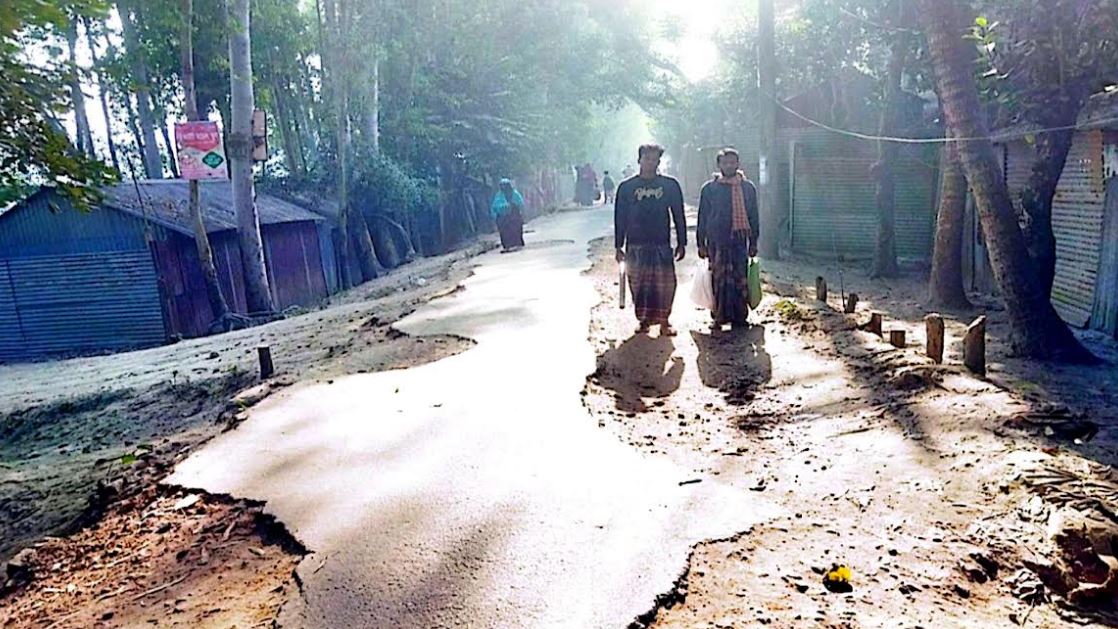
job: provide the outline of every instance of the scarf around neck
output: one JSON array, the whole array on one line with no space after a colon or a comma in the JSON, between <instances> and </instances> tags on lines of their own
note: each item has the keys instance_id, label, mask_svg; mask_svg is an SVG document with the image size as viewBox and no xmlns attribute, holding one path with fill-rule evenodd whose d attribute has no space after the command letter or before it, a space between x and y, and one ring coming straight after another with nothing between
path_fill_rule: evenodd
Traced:
<instances>
[{"instance_id":1,"label":"scarf around neck","mask_svg":"<svg viewBox=\"0 0 1118 629\"><path fill-rule=\"evenodd\" d=\"M746 179L743 171L739 171L729 178L719 173L717 180L719 184L724 185L731 186L732 224L732 231L736 233L751 233L751 227L746 209L742 184Z\"/></svg>"}]
</instances>

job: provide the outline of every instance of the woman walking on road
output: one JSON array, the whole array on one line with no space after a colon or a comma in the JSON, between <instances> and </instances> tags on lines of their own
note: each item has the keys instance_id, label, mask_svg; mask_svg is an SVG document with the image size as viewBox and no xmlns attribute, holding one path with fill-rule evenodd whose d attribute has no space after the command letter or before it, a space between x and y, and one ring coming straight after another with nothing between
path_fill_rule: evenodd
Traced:
<instances>
[{"instance_id":1,"label":"woman walking on road","mask_svg":"<svg viewBox=\"0 0 1118 629\"><path fill-rule=\"evenodd\" d=\"M502 178L499 185L499 189L496 193L491 204L491 214L497 225L503 250L508 253L524 247L523 232L523 215L524 201L520 193L514 188L510 179Z\"/></svg>"}]
</instances>

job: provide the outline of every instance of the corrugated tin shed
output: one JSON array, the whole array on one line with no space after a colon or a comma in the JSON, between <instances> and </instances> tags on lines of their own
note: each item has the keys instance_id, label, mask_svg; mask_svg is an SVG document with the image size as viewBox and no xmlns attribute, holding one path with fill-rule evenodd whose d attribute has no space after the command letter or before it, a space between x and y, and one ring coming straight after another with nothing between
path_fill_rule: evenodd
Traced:
<instances>
[{"instance_id":1,"label":"corrugated tin shed","mask_svg":"<svg viewBox=\"0 0 1118 629\"><path fill-rule=\"evenodd\" d=\"M1111 326L1100 320L1100 303L1107 300L1100 293L1099 274L1109 270L1109 244L1104 237L1104 226L1108 220L1108 190L1105 157L1107 146L1115 145L1113 129L1118 129L1118 91L1093 96L1079 117L1078 127L1053 199L1052 224L1057 250L1056 269L1052 292L1052 304L1067 323L1082 327L1090 325L1109 330ZM1014 203L1020 209L1020 196L1027 183L1035 156L1031 135L1040 130L1034 125L1018 124L994 132L993 136L1001 147L1007 186ZM973 266L988 268L984 260L971 260ZM975 277L975 284L990 283L989 278ZM1111 198L1110 207L1118 207ZM985 255L976 249L975 256Z\"/></svg>"},{"instance_id":2,"label":"corrugated tin shed","mask_svg":"<svg viewBox=\"0 0 1118 629\"><path fill-rule=\"evenodd\" d=\"M187 182L179 180L146 180L135 183L127 182L106 188L104 204L182 233L193 235L193 228L189 210L189 187ZM200 185L203 214L207 232L211 233L226 230L233 230L237 227L230 184L224 181L201 181ZM306 221L322 221L323 217L286 201L269 195L257 195L256 205L261 225L267 225Z\"/></svg>"},{"instance_id":3,"label":"corrugated tin shed","mask_svg":"<svg viewBox=\"0 0 1118 629\"><path fill-rule=\"evenodd\" d=\"M81 212L52 190L43 189L0 215L0 361L66 353L124 349L157 344L171 338L206 335L213 320L198 259L188 209L188 185L181 181L154 181L135 184L122 184L108 189L101 205ZM256 198L269 282L276 308L316 305L329 294L325 271L334 265L332 252L320 248L320 231L329 229L324 219L293 204L261 194ZM236 312L246 312L239 246L228 182L202 183L203 207L221 287L229 306Z\"/></svg>"},{"instance_id":4,"label":"corrugated tin shed","mask_svg":"<svg viewBox=\"0 0 1118 629\"><path fill-rule=\"evenodd\" d=\"M872 259L876 244L878 213L876 194L877 181L871 169L877 161L876 146L870 142L841 138L820 130L809 130L788 138L793 151L789 169L791 247L798 254L831 258L837 253L848 259ZM897 255L903 259L922 261L930 259L934 232L938 171L938 161L932 149L906 147L893 167L895 175L895 228Z\"/></svg>"}]
</instances>

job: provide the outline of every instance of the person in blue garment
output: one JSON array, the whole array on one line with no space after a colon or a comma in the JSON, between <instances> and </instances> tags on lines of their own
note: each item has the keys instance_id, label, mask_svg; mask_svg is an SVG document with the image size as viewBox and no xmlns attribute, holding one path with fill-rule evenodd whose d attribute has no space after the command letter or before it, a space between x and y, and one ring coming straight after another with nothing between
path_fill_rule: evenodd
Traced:
<instances>
[{"instance_id":1,"label":"person in blue garment","mask_svg":"<svg viewBox=\"0 0 1118 629\"><path fill-rule=\"evenodd\" d=\"M510 252L518 250L524 247L523 232L523 218L524 202L523 198L513 185L511 180L507 178L501 178L499 185L499 190L495 193L491 206L491 214L498 228L503 252Z\"/></svg>"}]
</instances>

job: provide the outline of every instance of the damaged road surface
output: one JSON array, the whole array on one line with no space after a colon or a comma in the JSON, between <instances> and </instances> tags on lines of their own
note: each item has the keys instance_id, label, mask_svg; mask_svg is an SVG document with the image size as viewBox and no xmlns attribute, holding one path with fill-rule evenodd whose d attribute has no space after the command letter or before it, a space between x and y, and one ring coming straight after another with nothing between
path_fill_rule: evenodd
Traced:
<instances>
[{"instance_id":1,"label":"damaged road surface","mask_svg":"<svg viewBox=\"0 0 1118 629\"><path fill-rule=\"evenodd\" d=\"M477 346L462 354L413 369L360 375L292 389L263 402L237 430L223 435L182 463L168 482L261 501L310 552L297 568L302 593L285 605L279 622L290 627L424 627L447 626L625 627L646 613L685 575L691 550L700 541L732 537L773 516L775 509L755 493L736 490L663 459L642 454L599 429L579 399L587 375L595 370L595 354L587 339L590 312L597 300L592 284L580 273L589 267L588 242L609 232L609 210L561 214L537 222L527 249L512 255L487 254L461 293L433 302L396 326L413 335L460 335L476 340Z\"/></svg>"}]
</instances>

